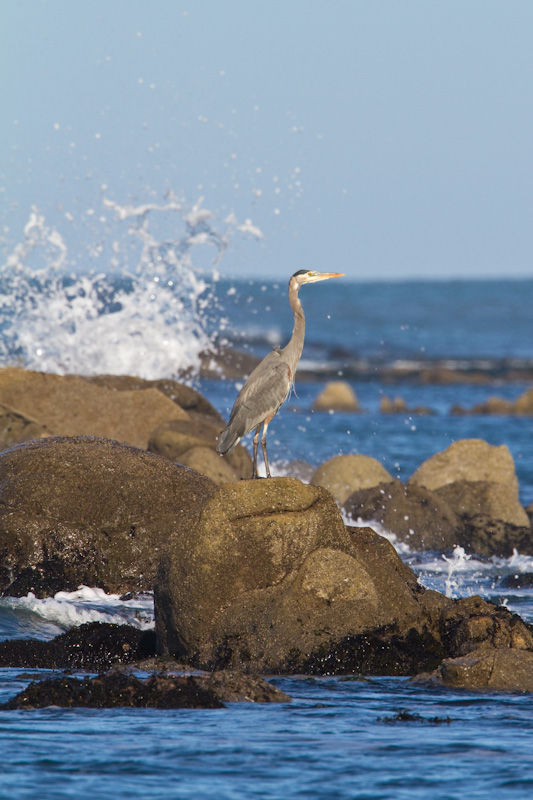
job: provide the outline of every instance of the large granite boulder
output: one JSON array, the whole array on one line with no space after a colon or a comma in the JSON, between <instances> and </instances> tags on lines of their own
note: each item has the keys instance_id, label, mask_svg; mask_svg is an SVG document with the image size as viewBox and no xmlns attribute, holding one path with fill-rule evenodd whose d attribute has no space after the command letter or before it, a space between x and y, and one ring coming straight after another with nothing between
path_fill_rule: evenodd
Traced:
<instances>
[{"instance_id":1,"label":"large granite boulder","mask_svg":"<svg viewBox=\"0 0 533 800\"><path fill-rule=\"evenodd\" d=\"M28 371L16 368L0 369L0 403L19 415L40 425L48 435L76 436L89 435L113 439L145 449L151 432L162 422L173 419L188 419L188 413L155 387L120 391L115 390L73 375L62 376Z\"/></svg>"},{"instance_id":2,"label":"large granite boulder","mask_svg":"<svg viewBox=\"0 0 533 800\"><path fill-rule=\"evenodd\" d=\"M343 508L347 515L354 520L373 521L378 522L388 531L395 534L400 541L406 543L412 550L444 550L452 547L459 542L459 519L450 506L434 492L417 485L407 485L395 480L355 492L343 503Z\"/></svg>"},{"instance_id":3,"label":"large granite boulder","mask_svg":"<svg viewBox=\"0 0 533 800\"><path fill-rule=\"evenodd\" d=\"M315 470L311 479L311 484L327 488L335 498L341 506L353 492L370 487L375 486L380 483L392 481L392 477L379 461L368 456L351 454L337 456L325 462Z\"/></svg>"},{"instance_id":4,"label":"large granite boulder","mask_svg":"<svg viewBox=\"0 0 533 800\"><path fill-rule=\"evenodd\" d=\"M433 490L458 481L483 481L507 485L512 490L518 499L518 483L513 459L507 445L493 446L482 440L471 439L455 441L446 450L436 454L423 463L413 475L408 483L424 486L429 489Z\"/></svg>"},{"instance_id":5,"label":"large granite boulder","mask_svg":"<svg viewBox=\"0 0 533 800\"><path fill-rule=\"evenodd\" d=\"M296 671L308 654L350 633L371 629L418 613L417 580L386 540L366 528L348 533L332 496L320 487L307 486L292 478L275 478L263 481L249 481L222 486L205 505L198 523L171 539L162 557L155 588L156 626L159 652L207 669L243 665L265 672Z\"/></svg>"},{"instance_id":6,"label":"large granite boulder","mask_svg":"<svg viewBox=\"0 0 533 800\"><path fill-rule=\"evenodd\" d=\"M203 419L178 419L166 421L155 428L150 437L147 447L150 451L192 468L208 476L218 484L222 484L251 476L252 462L250 455L241 444L229 455L222 457L216 452L216 446L222 425Z\"/></svg>"},{"instance_id":7,"label":"large granite boulder","mask_svg":"<svg viewBox=\"0 0 533 800\"><path fill-rule=\"evenodd\" d=\"M75 589L80 583L101 587L110 592L151 590L161 548L174 532L177 537L195 526L203 505L213 494L216 487L208 478L156 455L109 440L87 437L52 437L26 443L0 454L0 589L4 594L23 595L30 591L39 596L46 596L63 589Z\"/></svg>"}]
</instances>

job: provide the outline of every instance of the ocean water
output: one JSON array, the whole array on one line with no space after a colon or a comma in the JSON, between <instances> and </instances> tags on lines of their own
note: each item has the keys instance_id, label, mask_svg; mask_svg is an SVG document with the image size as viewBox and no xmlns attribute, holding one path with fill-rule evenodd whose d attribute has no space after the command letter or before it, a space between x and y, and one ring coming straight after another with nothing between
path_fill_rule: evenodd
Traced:
<instances>
[{"instance_id":1,"label":"ocean water","mask_svg":"<svg viewBox=\"0 0 533 800\"><path fill-rule=\"evenodd\" d=\"M292 703L268 706L239 703L217 711L43 709L0 713L0 799L125 798L306 798L350 800L357 798L476 798L494 800L532 797L531 752L533 698L528 695L471 693L423 687L402 678L345 678L293 676L271 679L293 698ZM286 344L293 325L284 281L226 279L221 273L235 237L261 237L252 223L218 218L199 203L190 208L173 196L142 206L120 206L104 194L102 223L89 253L75 253L64 235L33 210L23 235L7 247L0 273L0 363L56 372L137 374L149 378L183 375L227 416L242 380L203 380L198 374L201 351L225 343L262 355L274 344ZM290 474L297 460L314 466L339 453L363 453L379 459L392 474L406 480L426 458L460 438L482 438L493 444L507 444L514 456L523 505L533 503L533 418L451 415L454 404L470 407L494 394L513 399L529 387L527 383L423 385L412 382L388 385L378 378L383 365L438 363L495 375L511 365L518 370L533 363L532 327L533 281L362 283L355 269L336 264L348 274L344 279L303 287L301 297L308 322L302 365L315 371L313 380L297 380L295 392L269 427L269 453L274 474ZM0 598L0 639L30 637L49 639L72 626L97 619L148 627L154 623L150 594L126 602L90 586L42 600ZM533 559L517 552L510 559L469 559L463 551L416 553L395 541L392 531L377 530L391 540L424 584L454 597L478 594L504 604L533 623L533 589L505 589L505 576L533 573ZM360 414L312 413L312 403L324 384L321 374L349 379L365 412ZM47 671L0 669L0 699L5 700ZM402 396L409 406L426 405L435 411L429 416L379 414L381 396ZM288 266L287 275L303 266Z\"/></svg>"}]
</instances>

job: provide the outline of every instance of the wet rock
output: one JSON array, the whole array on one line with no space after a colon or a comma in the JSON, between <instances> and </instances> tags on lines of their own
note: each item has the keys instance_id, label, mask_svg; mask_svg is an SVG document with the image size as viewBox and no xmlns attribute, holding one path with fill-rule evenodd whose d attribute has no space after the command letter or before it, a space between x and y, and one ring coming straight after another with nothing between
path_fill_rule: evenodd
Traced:
<instances>
[{"instance_id":1,"label":"wet rock","mask_svg":"<svg viewBox=\"0 0 533 800\"><path fill-rule=\"evenodd\" d=\"M204 508L199 523L184 536L172 538L162 558L155 594L158 651L205 669L240 666L264 672L298 671L311 651L325 647L347 635L371 629L419 612L417 579L386 540L368 529L346 530L332 497L323 488L307 486L289 478L276 478L266 481L252 481L222 486Z\"/></svg>"},{"instance_id":2,"label":"wet rock","mask_svg":"<svg viewBox=\"0 0 533 800\"><path fill-rule=\"evenodd\" d=\"M328 647L320 647L309 654L300 667L301 672L311 674L415 675L438 669L444 659L463 657L482 648L488 653L498 652L503 648L521 652L532 652L533 640L530 630L522 620L505 609L476 597L458 600L450 600L437 592L420 589L418 594L419 614L358 634L344 637Z\"/></svg>"},{"instance_id":3,"label":"wet rock","mask_svg":"<svg viewBox=\"0 0 533 800\"><path fill-rule=\"evenodd\" d=\"M26 443L0 454L0 589L4 594L23 595L30 591L41 597L66 589L75 589L81 584L101 587L109 592L118 592L151 590L161 547L171 535L190 528L200 516L202 506L215 490L215 484L207 478L156 455L108 440L88 437L52 437Z\"/></svg>"},{"instance_id":4,"label":"wet rock","mask_svg":"<svg viewBox=\"0 0 533 800\"><path fill-rule=\"evenodd\" d=\"M118 664L126 664L152 657L155 652L155 631L141 631L131 626L102 623L87 623L58 636L49 642L32 639L23 640L8 640L0 642L0 666L13 668L72 669L84 669L94 671L102 671Z\"/></svg>"},{"instance_id":5,"label":"wet rock","mask_svg":"<svg viewBox=\"0 0 533 800\"><path fill-rule=\"evenodd\" d=\"M173 709L178 708L223 708L226 702L290 702L290 697L261 678L232 672L221 672L208 675L193 675L155 674L145 679L115 671L97 677L82 679L63 677L34 682L6 703L0 705L0 710L31 709L53 706L66 707L111 708L117 707Z\"/></svg>"},{"instance_id":6,"label":"wet rock","mask_svg":"<svg viewBox=\"0 0 533 800\"><path fill-rule=\"evenodd\" d=\"M168 676L154 675L145 680L115 672L110 674L80 679L68 677L55 678L32 683L13 698L0 706L0 710L45 708L51 706L65 707L106 708L126 707L135 708L221 708L225 705L210 691L203 687L194 676Z\"/></svg>"},{"instance_id":7,"label":"wet rock","mask_svg":"<svg viewBox=\"0 0 533 800\"><path fill-rule=\"evenodd\" d=\"M319 487L306 486L293 479L277 478L266 481L252 481L222 486L204 507L200 520L184 537L172 537L162 557L155 594L158 653L204 669L236 668L269 673L345 674L350 673L407 675L436 668L445 658L462 656L481 646L490 649L508 648L533 650L533 636L524 622L507 610L477 598L455 601L422 587L388 541L368 528L345 528L331 496Z\"/></svg>"},{"instance_id":8,"label":"wet rock","mask_svg":"<svg viewBox=\"0 0 533 800\"><path fill-rule=\"evenodd\" d=\"M290 702L291 698L278 688L269 682L257 676L231 670L220 670L200 676L196 676L203 686L214 694L221 702L252 702L257 703Z\"/></svg>"},{"instance_id":9,"label":"wet rock","mask_svg":"<svg viewBox=\"0 0 533 800\"><path fill-rule=\"evenodd\" d=\"M459 518L448 504L435 493L421 486L407 485L395 480L366 489L362 489L352 494L343 504L343 508L347 515L353 519L371 520L379 522L387 530L395 534L399 540L406 543L414 550L444 550L457 544L459 540Z\"/></svg>"},{"instance_id":10,"label":"wet rock","mask_svg":"<svg viewBox=\"0 0 533 800\"><path fill-rule=\"evenodd\" d=\"M476 404L473 408L466 412L466 413L482 415L507 415L512 413L512 403L500 397L493 396L489 398L483 403Z\"/></svg>"},{"instance_id":11,"label":"wet rock","mask_svg":"<svg viewBox=\"0 0 533 800\"><path fill-rule=\"evenodd\" d=\"M417 680L450 687L456 689L460 688L470 690L486 691L533 692L533 652L529 651L513 649L478 650L465 656L444 661L432 674L419 676Z\"/></svg>"},{"instance_id":12,"label":"wet rock","mask_svg":"<svg viewBox=\"0 0 533 800\"><path fill-rule=\"evenodd\" d=\"M482 514L491 519L501 520L517 527L529 527L529 518L526 512L518 500L515 489L508 484L504 484L485 481L468 481L464 480L447 484L434 490L435 494L443 500L460 516L472 517L476 515Z\"/></svg>"},{"instance_id":13,"label":"wet rock","mask_svg":"<svg viewBox=\"0 0 533 800\"><path fill-rule=\"evenodd\" d=\"M171 419L188 419L187 413L175 403L157 389L151 388L128 391L117 391L99 386L82 378L71 375L63 376L27 371L16 368L0 369L0 402L16 413L37 422L51 434L67 436L88 435L109 438L146 449L150 433L163 421Z\"/></svg>"},{"instance_id":14,"label":"wet rock","mask_svg":"<svg viewBox=\"0 0 533 800\"><path fill-rule=\"evenodd\" d=\"M331 492L341 506L353 492L374 486L380 483L392 481L392 477L384 467L375 459L362 455L340 455L329 460L316 469L311 479L312 484L326 488Z\"/></svg>"},{"instance_id":15,"label":"wet rock","mask_svg":"<svg viewBox=\"0 0 533 800\"><path fill-rule=\"evenodd\" d=\"M473 482L484 481L507 485L514 493L518 500L518 485L513 458L506 445L493 446L480 439L470 439L455 442L445 450L431 457L420 466L410 479L409 484L420 485L432 490L437 489L448 484L460 481L469 481Z\"/></svg>"},{"instance_id":16,"label":"wet rock","mask_svg":"<svg viewBox=\"0 0 533 800\"><path fill-rule=\"evenodd\" d=\"M217 483L221 483L251 477L252 462L249 454L242 445L237 445L233 453L222 458L216 451L216 446L222 426L203 420L172 420L163 423L154 430L150 438L148 446L149 450L177 462L191 467L205 474ZM208 452L200 452L200 450L212 451L213 455Z\"/></svg>"},{"instance_id":17,"label":"wet rock","mask_svg":"<svg viewBox=\"0 0 533 800\"><path fill-rule=\"evenodd\" d=\"M497 606L477 596L467 598L461 598L442 610L437 626L447 658L454 658L466 655L481 647L487 649L510 648L520 650L533 650L533 633L520 617L512 614L502 606Z\"/></svg>"},{"instance_id":18,"label":"wet rock","mask_svg":"<svg viewBox=\"0 0 533 800\"><path fill-rule=\"evenodd\" d=\"M469 552L488 557L498 556L504 558L510 558L515 550L524 555L533 555L533 540L530 527L517 526L499 519L495 519L483 514L479 514L470 517L464 516L461 523L461 535L459 543Z\"/></svg>"},{"instance_id":19,"label":"wet rock","mask_svg":"<svg viewBox=\"0 0 533 800\"><path fill-rule=\"evenodd\" d=\"M314 401L313 408L316 411L327 411L332 410L342 412L360 412L361 410L356 394L350 384L344 381L333 381L328 383Z\"/></svg>"}]
</instances>

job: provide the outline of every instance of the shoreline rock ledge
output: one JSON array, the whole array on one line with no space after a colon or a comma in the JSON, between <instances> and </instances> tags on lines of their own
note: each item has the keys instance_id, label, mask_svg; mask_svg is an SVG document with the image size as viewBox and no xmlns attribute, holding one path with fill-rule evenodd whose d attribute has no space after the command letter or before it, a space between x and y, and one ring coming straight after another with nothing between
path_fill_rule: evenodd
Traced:
<instances>
[{"instance_id":1,"label":"shoreline rock ledge","mask_svg":"<svg viewBox=\"0 0 533 800\"><path fill-rule=\"evenodd\" d=\"M158 653L197 668L211 670L231 668L266 674L372 674L411 675L436 669L444 659L462 657L477 647L533 650L533 636L521 618L480 598L453 600L419 585L415 574L403 563L390 543L369 528L346 528L332 495L322 487L306 485L292 477L224 484L206 501L196 522L179 535L171 535L163 551L155 583L156 636Z\"/></svg>"}]
</instances>

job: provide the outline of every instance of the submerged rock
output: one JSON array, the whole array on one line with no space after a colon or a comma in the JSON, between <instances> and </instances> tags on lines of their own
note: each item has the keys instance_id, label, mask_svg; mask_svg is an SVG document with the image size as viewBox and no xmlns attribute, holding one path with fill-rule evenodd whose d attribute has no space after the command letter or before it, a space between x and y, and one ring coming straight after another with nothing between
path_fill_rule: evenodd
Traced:
<instances>
[{"instance_id":1,"label":"submerged rock","mask_svg":"<svg viewBox=\"0 0 533 800\"><path fill-rule=\"evenodd\" d=\"M203 686L192 676L166 676L154 675L145 680L129 675L118 673L80 679L69 677L55 678L32 683L13 698L0 706L0 710L45 708L51 706L65 707L106 708L124 707L137 708L223 708L223 703L214 694Z\"/></svg>"},{"instance_id":2,"label":"submerged rock","mask_svg":"<svg viewBox=\"0 0 533 800\"><path fill-rule=\"evenodd\" d=\"M261 678L223 672L210 675L193 675L155 674L145 679L118 672L111 672L106 674L80 679L68 677L55 678L31 683L28 687L0 706L0 710L31 709L53 706L67 707L106 708L120 707L172 709L181 708L223 708L225 702L245 701L250 702L290 702L290 697Z\"/></svg>"},{"instance_id":3,"label":"submerged rock","mask_svg":"<svg viewBox=\"0 0 533 800\"><path fill-rule=\"evenodd\" d=\"M0 592L20 596L31 591L41 597L52 595L59 590L74 590L81 584L100 587L109 592L152 590L161 547L174 531L178 534L194 525L206 500L211 497L216 487L208 478L159 456L105 439L78 437L52 437L23 444L0 454Z\"/></svg>"},{"instance_id":4,"label":"submerged rock","mask_svg":"<svg viewBox=\"0 0 533 800\"><path fill-rule=\"evenodd\" d=\"M392 477L379 461L369 456L350 454L337 456L327 461L317 468L311 477L311 484L328 489L341 506L353 492L375 486L384 482L393 481Z\"/></svg>"}]
</instances>

